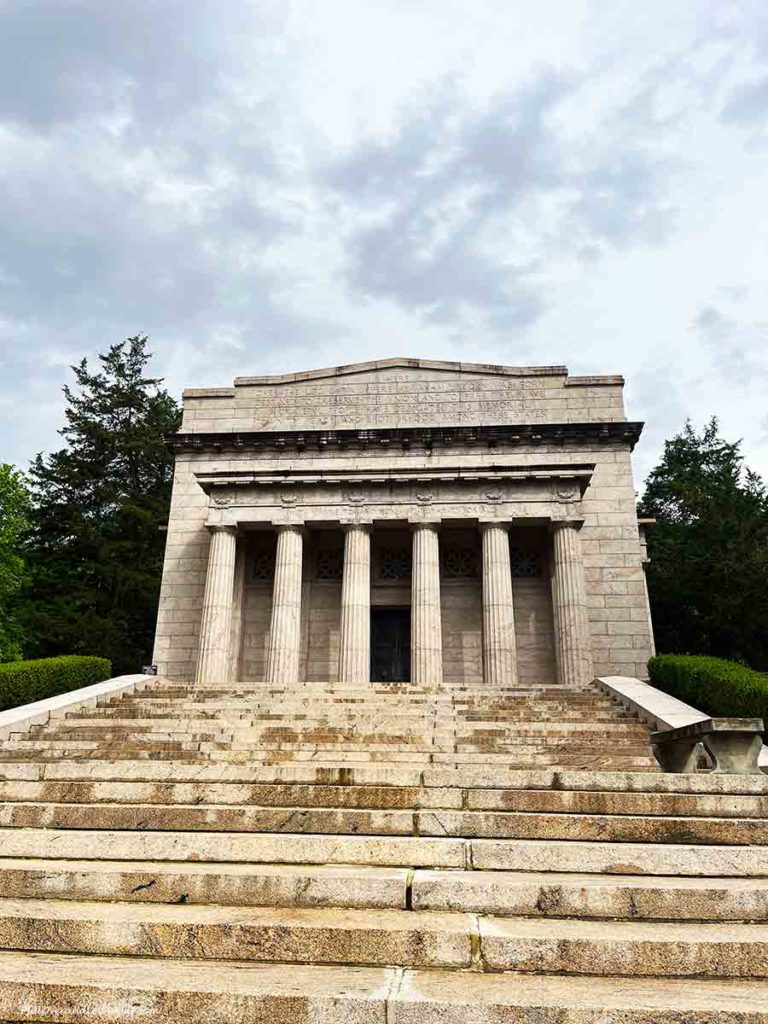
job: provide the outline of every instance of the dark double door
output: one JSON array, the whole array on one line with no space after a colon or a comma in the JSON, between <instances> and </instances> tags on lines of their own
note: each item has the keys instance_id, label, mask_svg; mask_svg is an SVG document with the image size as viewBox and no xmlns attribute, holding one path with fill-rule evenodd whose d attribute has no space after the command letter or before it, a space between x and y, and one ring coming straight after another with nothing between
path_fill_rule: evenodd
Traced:
<instances>
[{"instance_id":1,"label":"dark double door","mask_svg":"<svg viewBox=\"0 0 768 1024\"><path fill-rule=\"evenodd\" d=\"M371 681L376 682L401 682L410 680L410 656L411 622L410 608L373 608L371 612Z\"/></svg>"}]
</instances>

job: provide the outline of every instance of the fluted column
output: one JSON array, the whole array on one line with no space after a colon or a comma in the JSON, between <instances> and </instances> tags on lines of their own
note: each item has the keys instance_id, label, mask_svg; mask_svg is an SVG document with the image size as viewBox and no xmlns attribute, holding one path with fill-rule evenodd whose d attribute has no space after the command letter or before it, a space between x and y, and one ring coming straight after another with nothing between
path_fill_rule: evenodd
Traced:
<instances>
[{"instance_id":1,"label":"fluted column","mask_svg":"<svg viewBox=\"0 0 768 1024\"><path fill-rule=\"evenodd\" d=\"M413 526L412 585L411 628L411 681L417 684L434 687L440 686L443 678L439 564L439 544L438 525L424 523Z\"/></svg>"},{"instance_id":2,"label":"fluted column","mask_svg":"<svg viewBox=\"0 0 768 1024\"><path fill-rule=\"evenodd\" d=\"M586 597L586 589L578 522L557 522L553 524L554 548L552 591L558 677L558 682L562 685L575 688L585 687L592 679L592 657Z\"/></svg>"},{"instance_id":3,"label":"fluted column","mask_svg":"<svg viewBox=\"0 0 768 1024\"><path fill-rule=\"evenodd\" d=\"M210 528L211 533L200 635L196 678L198 682L225 682L229 680L230 666L230 651L233 605L236 550L236 526L216 526Z\"/></svg>"},{"instance_id":4,"label":"fluted column","mask_svg":"<svg viewBox=\"0 0 768 1024\"><path fill-rule=\"evenodd\" d=\"M481 524L482 539L483 603L483 653L484 681L487 686L513 686L517 680L517 666L511 564L507 527L498 523Z\"/></svg>"},{"instance_id":5,"label":"fluted column","mask_svg":"<svg viewBox=\"0 0 768 1024\"><path fill-rule=\"evenodd\" d=\"M341 604L340 650L339 676L340 682L368 683L370 677L370 526L362 524L345 526L345 538Z\"/></svg>"},{"instance_id":6,"label":"fluted column","mask_svg":"<svg viewBox=\"0 0 768 1024\"><path fill-rule=\"evenodd\" d=\"M301 639L301 607L303 540L302 527L287 524L278 528L269 646L266 677L268 682L292 683L298 681Z\"/></svg>"}]
</instances>

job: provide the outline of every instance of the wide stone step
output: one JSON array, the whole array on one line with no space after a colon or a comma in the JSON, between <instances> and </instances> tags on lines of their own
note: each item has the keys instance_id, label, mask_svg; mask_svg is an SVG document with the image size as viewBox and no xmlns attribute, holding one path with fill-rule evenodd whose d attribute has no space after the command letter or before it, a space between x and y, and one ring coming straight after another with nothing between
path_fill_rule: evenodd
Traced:
<instances>
[{"instance_id":1,"label":"wide stone step","mask_svg":"<svg viewBox=\"0 0 768 1024\"><path fill-rule=\"evenodd\" d=\"M281 806L182 805L7 802L0 807L0 826L22 828L174 830L301 832L324 834L441 836L657 843L754 845L768 844L768 820L752 818L685 817L600 814L506 812L440 809L404 810L353 809L330 807Z\"/></svg>"},{"instance_id":2,"label":"wide stone step","mask_svg":"<svg viewBox=\"0 0 768 1024\"><path fill-rule=\"evenodd\" d=\"M258 965L239 962L201 964L195 961L6 952L0 955L0 988L5 1018L19 1022L55 1021L62 1024L104 1021L116 1024L178 1024L284 1024L438 1024L475 1024L487 1020L520 1024L704 1024L767 1024L763 982L709 980L601 978L386 968L354 968L331 966Z\"/></svg>"},{"instance_id":3,"label":"wide stone step","mask_svg":"<svg viewBox=\"0 0 768 1024\"><path fill-rule=\"evenodd\" d=\"M420 870L414 873L411 886L411 901L414 909L463 911L489 915L536 917L673 921L768 922L768 878L725 878L713 879L669 876L621 876L605 874L443 870L438 871Z\"/></svg>"},{"instance_id":4,"label":"wide stone step","mask_svg":"<svg viewBox=\"0 0 768 1024\"><path fill-rule=\"evenodd\" d=\"M669 923L507 919L479 917L480 957L484 969L494 971L518 971L563 974L585 974L601 976L706 977L755 979L768 977L767 927L761 924L683 924Z\"/></svg>"},{"instance_id":5,"label":"wide stone step","mask_svg":"<svg viewBox=\"0 0 768 1024\"><path fill-rule=\"evenodd\" d=\"M87 902L21 899L0 899L0 948L55 953L74 952L113 956L137 956L314 964L384 965L467 968L472 962L472 916L467 914L390 910L321 908L235 907Z\"/></svg>"},{"instance_id":6,"label":"wide stone step","mask_svg":"<svg viewBox=\"0 0 768 1024\"><path fill-rule=\"evenodd\" d=\"M398 735L413 735L423 730L470 739L481 738L506 740L518 737L578 737L593 740L640 738L647 742L649 733L646 726L631 722L599 721L595 722L521 721L514 723L463 723L445 719L400 717L393 715L344 717L331 715L321 715L304 718L277 716L270 719L248 717L234 718L196 718L180 715L175 718L145 717L130 718L114 715L99 717L68 717L32 727L25 735L37 738L53 733L74 735L80 733L99 735L109 732L134 734L141 733L220 733L285 734L289 738L329 732Z\"/></svg>"},{"instance_id":7,"label":"wide stone step","mask_svg":"<svg viewBox=\"0 0 768 1024\"><path fill-rule=\"evenodd\" d=\"M622 771L598 771L474 766L461 768L439 767L412 768L384 765L324 766L322 762L268 765L227 765L212 763L181 763L162 761L60 759L49 762L16 761L0 764L0 780L47 781L133 781L231 783L265 784L290 782L326 785L379 785L417 787L542 790L633 793L720 794L768 796L768 775L692 774L674 774Z\"/></svg>"},{"instance_id":8,"label":"wide stone step","mask_svg":"<svg viewBox=\"0 0 768 1024\"><path fill-rule=\"evenodd\" d=\"M687 844L589 842L579 841L466 839L457 837L376 836L280 833L140 832L125 830L2 828L0 832L0 857L82 860L109 860L186 861L220 863L348 864L469 869L487 871L604 874L622 876L670 876L722 878L768 878L768 846L735 847Z\"/></svg>"},{"instance_id":9,"label":"wide stone step","mask_svg":"<svg viewBox=\"0 0 768 1024\"><path fill-rule=\"evenodd\" d=\"M0 751L0 761L59 761L63 758L93 758L99 760L178 760L203 763L248 764L287 762L299 763L309 761L322 764L340 766L369 763L412 764L452 766L493 765L507 768L542 767L574 768L612 771L623 770L659 770L657 762L651 757L632 753L605 755L569 750L536 753L521 749L502 753L491 751L448 751L416 748L371 750L341 749L332 745L308 745L306 749L292 750L277 746L236 749L229 748L207 750L182 748L180 744L114 745L95 742L90 744L55 744L42 748L32 744L19 747L10 743Z\"/></svg>"},{"instance_id":10,"label":"wide stone step","mask_svg":"<svg viewBox=\"0 0 768 1024\"><path fill-rule=\"evenodd\" d=\"M240 906L369 908L405 909L412 869L356 865L231 864L148 861L49 860L32 858L3 858L0 862L0 891L9 899L37 899Z\"/></svg>"},{"instance_id":11,"label":"wide stone step","mask_svg":"<svg viewBox=\"0 0 768 1024\"><path fill-rule=\"evenodd\" d=\"M656 816L711 816L721 818L768 818L768 796L631 792L461 788L456 786L439 787L374 785L306 785L286 783L252 784L227 782L185 783L146 782L51 781L43 782L13 781L0 783L0 801L32 803L64 803L103 804L214 805L388 809L440 808L444 809Z\"/></svg>"},{"instance_id":12,"label":"wide stone step","mask_svg":"<svg viewBox=\"0 0 768 1024\"><path fill-rule=\"evenodd\" d=\"M556 919L489 918L450 912L323 908L235 907L0 899L0 948L56 953L69 952L110 955L297 963L467 968L475 960L483 970L603 975L764 978L768 975L768 957L765 950L766 929L763 925L572 921Z\"/></svg>"},{"instance_id":13,"label":"wide stone step","mask_svg":"<svg viewBox=\"0 0 768 1024\"><path fill-rule=\"evenodd\" d=\"M768 921L768 879L738 878L642 877L573 873L438 870L339 865L239 864L132 861L54 860L6 857L0 860L0 891L6 899L66 900L236 906L379 908L464 912L498 916L687 921Z\"/></svg>"}]
</instances>

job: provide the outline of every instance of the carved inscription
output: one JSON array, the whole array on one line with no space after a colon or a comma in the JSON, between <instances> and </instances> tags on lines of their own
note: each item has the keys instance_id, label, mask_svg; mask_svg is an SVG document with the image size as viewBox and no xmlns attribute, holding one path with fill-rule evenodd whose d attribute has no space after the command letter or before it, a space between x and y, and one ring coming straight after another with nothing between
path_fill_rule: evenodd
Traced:
<instances>
[{"instance_id":1,"label":"carved inscription","mask_svg":"<svg viewBox=\"0 0 768 1024\"><path fill-rule=\"evenodd\" d=\"M540 422L550 417L550 413L540 408L545 400L564 396L561 389L543 387L540 379L452 374L433 380L426 373L388 373L385 379L363 379L347 381L294 382L238 388L235 412L238 429L299 429L445 425L488 423Z\"/></svg>"}]
</instances>

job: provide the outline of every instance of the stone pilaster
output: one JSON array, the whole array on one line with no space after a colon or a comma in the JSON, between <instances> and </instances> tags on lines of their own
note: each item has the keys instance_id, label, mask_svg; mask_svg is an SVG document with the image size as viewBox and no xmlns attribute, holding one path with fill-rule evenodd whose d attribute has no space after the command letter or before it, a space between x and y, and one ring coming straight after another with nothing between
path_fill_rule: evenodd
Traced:
<instances>
[{"instance_id":1,"label":"stone pilaster","mask_svg":"<svg viewBox=\"0 0 768 1024\"><path fill-rule=\"evenodd\" d=\"M553 563L552 592L558 679L560 685L575 688L582 688L588 685L592 677L592 656L586 596L586 588L579 533L580 522L575 521L553 522Z\"/></svg>"},{"instance_id":2,"label":"stone pilaster","mask_svg":"<svg viewBox=\"0 0 768 1024\"><path fill-rule=\"evenodd\" d=\"M278 528L269 646L266 678L268 682L293 683L298 681L301 639L301 612L303 541L302 527L292 525L285 525Z\"/></svg>"},{"instance_id":3,"label":"stone pilaster","mask_svg":"<svg viewBox=\"0 0 768 1024\"><path fill-rule=\"evenodd\" d=\"M485 685L501 687L515 685L517 681L517 663L510 551L507 527L499 523L481 523L482 543L483 628L483 664Z\"/></svg>"},{"instance_id":4,"label":"stone pilaster","mask_svg":"<svg viewBox=\"0 0 768 1024\"><path fill-rule=\"evenodd\" d=\"M367 683L370 678L370 526L362 524L345 525L345 538L341 604L339 680L344 683Z\"/></svg>"},{"instance_id":5,"label":"stone pilaster","mask_svg":"<svg viewBox=\"0 0 768 1024\"><path fill-rule=\"evenodd\" d=\"M440 594L439 551L439 537L437 524L421 523L413 526L411 631L411 681L416 684L438 688L442 682L442 640Z\"/></svg>"},{"instance_id":6,"label":"stone pilaster","mask_svg":"<svg viewBox=\"0 0 768 1024\"><path fill-rule=\"evenodd\" d=\"M227 682L230 674L230 655L237 533L235 526L217 526L209 528L211 533L199 644L196 678L197 682Z\"/></svg>"}]
</instances>

